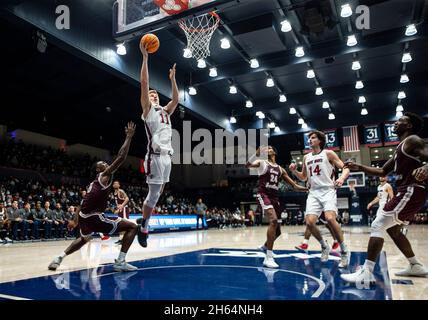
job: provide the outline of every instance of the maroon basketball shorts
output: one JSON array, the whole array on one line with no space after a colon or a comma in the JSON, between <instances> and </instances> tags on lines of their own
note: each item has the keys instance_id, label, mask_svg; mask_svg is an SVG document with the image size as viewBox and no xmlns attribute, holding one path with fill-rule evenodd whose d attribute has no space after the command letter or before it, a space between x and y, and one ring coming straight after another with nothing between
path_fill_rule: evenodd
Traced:
<instances>
[{"instance_id":1,"label":"maroon basketball shorts","mask_svg":"<svg viewBox=\"0 0 428 320\"><path fill-rule=\"evenodd\" d=\"M79 222L80 232L83 237L87 237L93 235L93 233L98 232L111 235L116 231L118 224L121 220L121 217L115 218L109 218L105 217L103 213L95 213L85 214L81 212L79 214Z\"/></svg>"},{"instance_id":2,"label":"maroon basketball shorts","mask_svg":"<svg viewBox=\"0 0 428 320\"><path fill-rule=\"evenodd\" d=\"M384 208L379 210L375 220L372 222L371 229L371 237L376 237L383 238L386 230L397 225L405 225L424 207L426 200L426 192L424 187L415 185L399 187L396 194L390 201L385 204Z\"/></svg>"},{"instance_id":3,"label":"maroon basketball shorts","mask_svg":"<svg viewBox=\"0 0 428 320\"><path fill-rule=\"evenodd\" d=\"M386 203L382 211L381 210L382 214L387 215L393 215L399 222L410 221L413 219L414 215L418 213L421 208L425 205L426 199L426 192L424 186L412 185L410 186L399 187L397 190L397 193L390 201Z\"/></svg>"},{"instance_id":4,"label":"maroon basketball shorts","mask_svg":"<svg viewBox=\"0 0 428 320\"><path fill-rule=\"evenodd\" d=\"M264 211L272 208L274 209L278 219L282 218L281 217L281 213L280 202L278 198L278 197L262 193L258 193L257 196L258 201L263 210Z\"/></svg>"}]
</instances>

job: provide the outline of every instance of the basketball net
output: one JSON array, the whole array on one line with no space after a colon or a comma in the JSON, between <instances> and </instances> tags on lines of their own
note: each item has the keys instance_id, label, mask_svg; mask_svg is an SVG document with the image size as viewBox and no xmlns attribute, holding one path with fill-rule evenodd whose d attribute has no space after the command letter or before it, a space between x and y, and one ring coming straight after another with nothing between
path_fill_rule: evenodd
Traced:
<instances>
[{"instance_id":1,"label":"basketball net","mask_svg":"<svg viewBox=\"0 0 428 320\"><path fill-rule=\"evenodd\" d=\"M212 35L217 28L219 24L220 19L218 15L214 12L210 12L199 16L182 19L178 23L181 29L185 32L187 40L187 47L190 51L193 58L197 60L203 59L210 55L209 47Z\"/></svg>"}]
</instances>

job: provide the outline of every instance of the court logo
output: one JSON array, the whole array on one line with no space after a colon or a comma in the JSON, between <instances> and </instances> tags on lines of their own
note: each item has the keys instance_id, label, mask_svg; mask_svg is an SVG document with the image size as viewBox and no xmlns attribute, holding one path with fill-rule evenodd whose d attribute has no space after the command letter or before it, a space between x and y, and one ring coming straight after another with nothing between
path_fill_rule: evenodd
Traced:
<instances>
[{"instance_id":1,"label":"court logo","mask_svg":"<svg viewBox=\"0 0 428 320\"><path fill-rule=\"evenodd\" d=\"M55 13L60 16L56 17L56 22L55 24L57 29L60 30L65 30L63 29L69 30L70 28L70 10L68 6L66 5L60 5L56 7Z\"/></svg>"}]
</instances>

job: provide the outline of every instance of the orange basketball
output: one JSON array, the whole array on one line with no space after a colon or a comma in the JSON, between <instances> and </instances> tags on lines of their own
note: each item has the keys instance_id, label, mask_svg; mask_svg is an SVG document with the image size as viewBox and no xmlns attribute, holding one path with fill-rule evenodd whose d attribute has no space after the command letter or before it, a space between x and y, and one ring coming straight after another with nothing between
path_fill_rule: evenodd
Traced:
<instances>
[{"instance_id":1,"label":"orange basketball","mask_svg":"<svg viewBox=\"0 0 428 320\"><path fill-rule=\"evenodd\" d=\"M146 47L148 53L153 53L157 51L158 50L160 46L160 42L158 38L155 34L146 34L141 38L140 45Z\"/></svg>"}]
</instances>

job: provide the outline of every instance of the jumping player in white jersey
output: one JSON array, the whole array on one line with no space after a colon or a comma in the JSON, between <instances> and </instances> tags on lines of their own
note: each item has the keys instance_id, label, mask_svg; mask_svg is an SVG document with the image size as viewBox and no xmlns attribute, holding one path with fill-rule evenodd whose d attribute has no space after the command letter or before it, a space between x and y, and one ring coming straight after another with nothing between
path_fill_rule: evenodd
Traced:
<instances>
[{"instance_id":1,"label":"jumping player in white jersey","mask_svg":"<svg viewBox=\"0 0 428 320\"><path fill-rule=\"evenodd\" d=\"M343 234L341 228L336 219L337 213L337 199L336 188L341 187L349 175L350 169L344 168L344 164L340 159L335 152L323 149L326 142L326 137L324 133L318 130L314 130L309 133L309 142L312 152L304 156L302 172L296 171L296 164L291 164L289 168L300 180L307 181L309 192L306 205L306 224L315 238L320 242L322 250L321 259L322 263L328 261L330 249L324 240L316 224L317 221L323 211L327 222L332 232L339 243L341 250L341 260L339 264L340 269L348 266L350 258L350 253L345 244ZM335 167L343 170L341 176L335 180Z\"/></svg>"},{"instance_id":2,"label":"jumping player in white jersey","mask_svg":"<svg viewBox=\"0 0 428 320\"><path fill-rule=\"evenodd\" d=\"M378 193L376 197L367 205L367 210L371 210L369 209L374 205L378 203L379 207L377 212L379 212L384 209L383 208L387 202L393 198L394 194L392 187L387 181L387 176L383 176L379 178L380 182L380 184L377 189Z\"/></svg>"},{"instance_id":3,"label":"jumping player in white jersey","mask_svg":"<svg viewBox=\"0 0 428 320\"><path fill-rule=\"evenodd\" d=\"M171 170L171 158L173 151L171 140L172 139L171 116L178 104L178 89L175 77L176 69L176 63L169 71L169 76L172 88L172 99L165 107L159 106L159 96L155 90L149 90L148 57L147 49L141 44L140 49L143 55L143 62L141 72L141 93L142 119L144 122L148 140L147 153L145 157L144 168L147 176L146 180L149 187L149 191L143 205L143 218L137 220L142 232L138 232L138 241L143 247L147 247L148 229L149 220L154 207L155 207L166 183L168 183Z\"/></svg>"}]
</instances>

